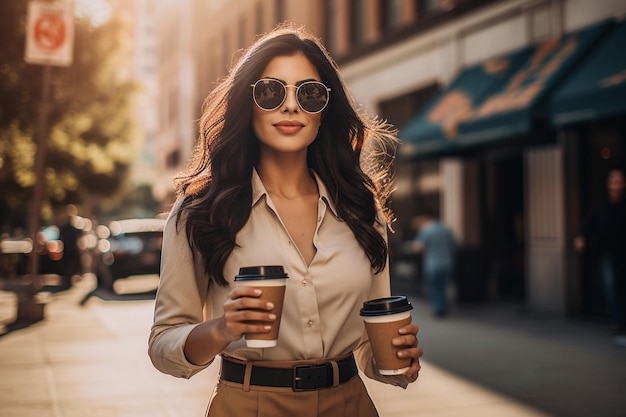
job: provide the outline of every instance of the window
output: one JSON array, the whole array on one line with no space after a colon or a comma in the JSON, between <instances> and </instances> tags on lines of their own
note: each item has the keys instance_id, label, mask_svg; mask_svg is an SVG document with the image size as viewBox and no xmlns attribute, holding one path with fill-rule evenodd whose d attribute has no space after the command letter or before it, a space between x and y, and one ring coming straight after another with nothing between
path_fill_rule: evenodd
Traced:
<instances>
[{"instance_id":1,"label":"window","mask_svg":"<svg viewBox=\"0 0 626 417\"><path fill-rule=\"evenodd\" d=\"M337 17L338 13L339 5L337 0L325 0L324 9L324 20L326 25L325 30L325 44L329 51L333 54L337 52L339 22Z\"/></svg>"},{"instance_id":2,"label":"window","mask_svg":"<svg viewBox=\"0 0 626 417\"><path fill-rule=\"evenodd\" d=\"M275 3L276 11L276 22L283 22L285 14L284 12L285 4L284 0L276 0L276 5Z\"/></svg>"},{"instance_id":3,"label":"window","mask_svg":"<svg viewBox=\"0 0 626 417\"><path fill-rule=\"evenodd\" d=\"M246 32L247 27L248 27L245 16L241 15L238 20L238 40L237 49L241 49L245 48L248 42Z\"/></svg>"},{"instance_id":4,"label":"window","mask_svg":"<svg viewBox=\"0 0 626 417\"><path fill-rule=\"evenodd\" d=\"M181 156L179 148L167 154L165 163L167 168L175 168L179 166L181 160Z\"/></svg>"},{"instance_id":5,"label":"window","mask_svg":"<svg viewBox=\"0 0 626 417\"><path fill-rule=\"evenodd\" d=\"M407 9L410 5L406 4L409 2L415 3L415 8L422 2L418 0L387 0L385 1L381 1L380 6L381 10L381 20L380 18L381 32L384 34L389 33L400 27L404 23L405 13Z\"/></svg>"},{"instance_id":6,"label":"window","mask_svg":"<svg viewBox=\"0 0 626 417\"><path fill-rule=\"evenodd\" d=\"M228 27L223 31L222 40L222 49L223 47L222 53L223 73L228 73L231 65L231 48L228 31Z\"/></svg>"},{"instance_id":7,"label":"window","mask_svg":"<svg viewBox=\"0 0 626 417\"><path fill-rule=\"evenodd\" d=\"M177 86L171 85L169 90L168 99L168 124L171 125L175 124L177 122L178 114L178 97Z\"/></svg>"},{"instance_id":8,"label":"window","mask_svg":"<svg viewBox=\"0 0 626 417\"><path fill-rule=\"evenodd\" d=\"M426 15L451 11L462 3L466 3L468 0L422 0L418 2L420 15Z\"/></svg>"},{"instance_id":9,"label":"window","mask_svg":"<svg viewBox=\"0 0 626 417\"><path fill-rule=\"evenodd\" d=\"M263 14L264 8L263 6L260 2L256 4L255 11L255 36L264 32L264 12Z\"/></svg>"},{"instance_id":10,"label":"window","mask_svg":"<svg viewBox=\"0 0 626 417\"><path fill-rule=\"evenodd\" d=\"M421 110L434 96L439 90L438 84L432 84L421 89L409 93L380 103L379 105L381 117L398 128L401 128Z\"/></svg>"},{"instance_id":11,"label":"window","mask_svg":"<svg viewBox=\"0 0 626 417\"><path fill-rule=\"evenodd\" d=\"M350 45L359 45L365 43L367 36L368 3L368 0L350 0Z\"/></svg>"},{"instance_id":12,"label":"window","mask_svg":"<svg viewBox=\"0 0 626 417\"><path fill-rule=\"evenodd\" d=\"M424 15L429 14L433 12L439 11L441 9L440 6L441 0L422 0L420 1L419 2L419 9L420 15Z\"/></svg>"}]
</instances>

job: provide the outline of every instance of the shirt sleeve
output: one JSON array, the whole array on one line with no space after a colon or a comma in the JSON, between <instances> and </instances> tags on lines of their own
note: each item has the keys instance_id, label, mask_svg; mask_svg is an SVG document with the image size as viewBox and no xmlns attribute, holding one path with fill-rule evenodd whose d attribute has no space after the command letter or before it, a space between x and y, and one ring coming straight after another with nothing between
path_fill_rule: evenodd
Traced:
<instances>
[{"instance_id":1,"label":"shirt sleeve","mask_svg":"<svg viewBox=\"0 0 626 417\"><path fill-rule=\"evenodd\" d=\"M151 330L148 343L148 350L149 356L155 368L164 373L183 378L189 378L207 367L210 363L202 365L195 365L189 362L184 353L184 349L189 333L199 324L205 320L204 310L208 288L208 280L198 267L188 242L183 220L177 226L176 215L178 204L169 216L164 229L161 264L160 281L155 302L154 320Z\"/></svg>"}]
</instances>

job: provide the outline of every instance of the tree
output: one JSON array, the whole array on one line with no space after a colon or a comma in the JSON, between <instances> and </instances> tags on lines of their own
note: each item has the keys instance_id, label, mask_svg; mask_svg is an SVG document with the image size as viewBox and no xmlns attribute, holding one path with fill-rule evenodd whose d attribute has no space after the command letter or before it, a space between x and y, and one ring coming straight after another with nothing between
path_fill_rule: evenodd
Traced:
<instances>
[{"instance_id":1,"label":"tree","mask_svg":"<svg viewBox=\"0 0 626 417\"><path fill-rule=\"evenodd\" d=\"M118 195L116 200L109 200L104 208L105 214L99 217L100 222L106 224L111 221L116 220L132 218L145 218L154 217L163 213L164 210L160 202L155 199L152 193L152 187L146 184L130 187L124 192Z\"/></svg>"},{"instance_id":2,"label":"tree","mask_svg":"<svg viewBox=\"0 0 626 417\"><path fill-rule=\"evenodd\" d=\"M47 183L42 217L50 221L56 208L72 203L81 206L83 202L110 198L120 191L130 172L130 165L138 153L140 142L135 117L134 100L137 87L121 70L129 42L132 38L124 21L114 16L107 22L95 27L88 19L75 19L74 63L68 68L53 68L52 81L52 108L49 119L50 132L46 174ZM0 191L0 221L23 226L25 209L29 204L35 179L34 168L35 143L34 137L41 86L42 66L25 64L23 60L27 1L1 1L0 6L0 38L4 40L0 52Z\"/></svg>"}]
</instances>

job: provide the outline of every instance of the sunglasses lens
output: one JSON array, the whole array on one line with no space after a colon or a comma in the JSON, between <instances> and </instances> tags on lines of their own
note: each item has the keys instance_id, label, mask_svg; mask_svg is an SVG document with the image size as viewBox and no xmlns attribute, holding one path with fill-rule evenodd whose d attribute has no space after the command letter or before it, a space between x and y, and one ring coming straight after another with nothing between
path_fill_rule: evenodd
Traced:
<instances>
[{"instance_id":1,"label":"sunglasses lens","mask_svg":"<svg viewBox=\"0 0 626 417\"><path fill-rule=\"evenodd\" d=\"M285 87L278 81L266 79L261 79L254 86L254 98L257 105L261 108L267 110L272 110L278 108L282 103L285 97Z\"/></svg>"},{"instance_id":2,"label":"sunglasses lens","mask_svg":"<svg viewBox=\"0 0 626 417\"><path fill-rule=\"evenodd\" d=\"M302 84L301 84L298 90L297 99L303 110L310 113L318 113L326 107L329 98L327 89L324 84L317 82L307 82Z\"/></svg>"}]
</instances>

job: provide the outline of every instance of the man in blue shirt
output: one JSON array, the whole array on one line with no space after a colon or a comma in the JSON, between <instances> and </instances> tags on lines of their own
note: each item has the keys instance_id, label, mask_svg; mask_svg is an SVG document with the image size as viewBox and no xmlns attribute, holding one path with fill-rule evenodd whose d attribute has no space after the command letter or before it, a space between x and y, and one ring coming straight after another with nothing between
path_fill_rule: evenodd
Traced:
<instances>
[{"instance_id":1,"label":"man in blue shirt","mask_svg":"<svg viewBox=\"0 0 626 417\"><path fill-rule=\"evenodd\" d=\"M432 212L428 212L421 217L421 225L414 241L414 251L423 254L423 274L434 315L440 317L447 315L449 307L447 288L453 277L455 250L455 241L452 231L437 219Z\"/></svg>"}]
</instances>

